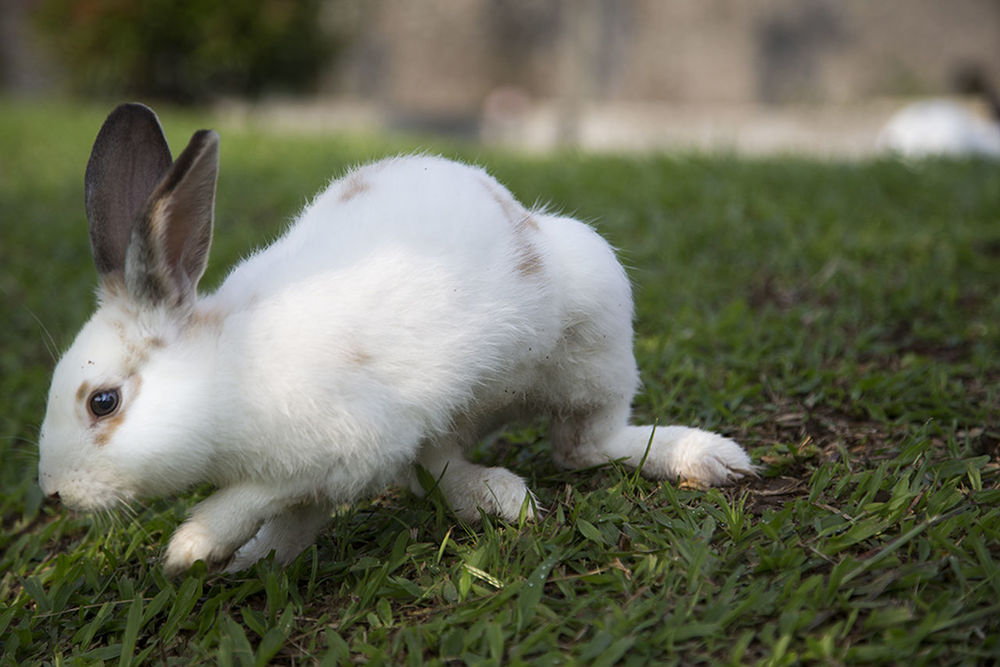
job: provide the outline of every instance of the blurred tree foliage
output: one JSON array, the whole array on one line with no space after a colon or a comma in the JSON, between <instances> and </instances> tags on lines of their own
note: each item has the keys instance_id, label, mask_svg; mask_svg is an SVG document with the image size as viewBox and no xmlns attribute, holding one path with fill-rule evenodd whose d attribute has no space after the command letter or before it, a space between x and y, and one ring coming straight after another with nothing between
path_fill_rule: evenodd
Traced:
<instances>
[{"instance_id":1,"label":"blurred tree foliage","mask_svg":"<svg viewBox=\"0 0 1000 667\"><path fill-rule=\"evenodd\" d=\"M299 92L310 89L343 42L344 36L327 33L320 18L325 0L242 0L229 2L214 0L39 0L34 15L49 47L66 69L71 87L77 92L102 94L127 93L159 97L183 103L201 102L220 95L233 94L257 96L266 91Z\"/></svg>"}]
</instances>

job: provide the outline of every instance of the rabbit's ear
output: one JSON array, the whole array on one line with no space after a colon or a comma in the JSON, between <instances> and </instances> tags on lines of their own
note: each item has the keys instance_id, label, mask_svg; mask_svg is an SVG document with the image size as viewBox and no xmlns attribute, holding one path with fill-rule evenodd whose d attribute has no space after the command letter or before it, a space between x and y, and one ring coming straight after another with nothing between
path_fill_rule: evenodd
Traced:
<instances>
[{"instance_id":1,"label":"rabbit's ear","mask_svg":"<svg viewBox=\"0 0 1000 667\"><path fill-rule=\"evenodd\" d=\"M103 125L95 141L85 174L85 201L93 256L97 270L103 280L123 277L126 252L133 224L153 190L170 168L172 161L168 145L157 117L151 109L140 104L131 103L121 105L112 111Z\"/></svg>"},{"instance_id":2,"label":"rabbit's ear","mask_svg":"<svg viewBox=\"0 0 1000 667\"><path fill-rule=\"evenodd\" d=\"M195 298L197 284L205 269L211 244L215 194L219 161L219 137L213 130L200 130L193 135L188 145L150 195L134 226L127 250L125 266L125 284L128 295L139 303L182 306Z\"/></svg>"}]
</instances>

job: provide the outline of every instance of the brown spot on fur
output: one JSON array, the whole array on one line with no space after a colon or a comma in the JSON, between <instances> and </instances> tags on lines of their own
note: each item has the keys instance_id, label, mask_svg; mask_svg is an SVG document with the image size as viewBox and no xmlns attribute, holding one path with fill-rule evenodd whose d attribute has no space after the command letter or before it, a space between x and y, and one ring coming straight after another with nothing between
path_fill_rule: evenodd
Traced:
<instances>
[{"instance_id":1,"label":"brown spot on fur","mask_svg":"<svg viewBox=\"0 0 1000 667\"><path fill-rule=\"evenodd\" d=\"M514 234L515 252L518 259L516 266L518 273L525 277L531 277L540 273L544 266L543 258L535 246L531 235L539 230L538 221L527 211L505 190L494 181L485 177L481 179L482 185L501 208L513 227Z\"/></svg>"},{"instance_id":2,"label":"brown spot on fur","mask_svg":"<svg viewBox=\"0 0 1000 667\"><path fill-rule=\"evenodd\" d=\"M352 199L358 195L370 189L370 185L359 172L353 172L346 180L341 187L340 202L346 202Z\"/></svg>"},{"instance_id":3,"label":"brown spot on fur","mask_svg":"<svg viewBox=\"0 0 1000 667\"><path fill-rule=\"evenodd\" d=\"M360 348L356 347L349 350L347 357L349 362L354 365L361 366L367 365L372 362L373 358L371 354Z\"/></svg>"},{"instance_id":4,"label":"brown spot on fur","mask_svg":"<svg viewBox=\"0 0 1000 667\"><path fill-rule=\"evenodd\" d=\"M153 350L164 347L166 343L161 337L151 337L135 343L125 341L127 349L127 355L124 361L124 367L126 372L131 375L138 372L146 363Z\"/></svg>"},{"instance_id":5,"label":"brown spot on fur","mask_svg":"<svg viewBox=\"0 0 1000 667\"><path fill-rule=\"evenodd\" d=\"M90 383L85 381L80 386L76 394L76 401L81 402L85 401L90 395L92 393L92 389Z\"/></svg>"},{"instance_id":6,"label":"brown spot on fur","mask_svg":"<svg viewBox=\"0 0 1000 667\"><path fill-rule=\"evenodd\" d=\"M126 337L126 328L124 323L120 321L116 320L112 320L109 324L115 331L119 337L124 341Z\"/></svg>"},{"instance_id":7,"label":"brown spot on fur","mask_svg":"<svg viewBox=\"0 0 1000 667\"><path fill-rule=\"evenodd\" d=\"M98 295L98 299L101 304L110 301L123 301L127 299L127 291L125 285L123 273L113 273L102 276L99 284Z\"/></svg>"},{"instance_id":8,"label":"brown spot on fur","mask_svg":"<svg viewBox=\"0 0 1000 667\"><path fill-rule=\"evenodd\" d=\"M188 320L188 326L199 329L205 328L212 329L221 329L226 318L226 314L222 310L202 309L196 309L191 314Z\"/></svg>"},{"instance_id":9,"label":"brown spot on fur","mask_svg":"<svg viewBox=\"0 0 1000 667\"><path fill-rule=\"evenodd\" d=\"M99 447L106 446L114 432L120 424L122 419L118 412L113 416L107 418L96 426L96 431L94 437L95 444Z\"/></svg>"},{"instance_id":10,"label":"brown spot on fur","mask_svg":"<svg viewBox=\"0 0 1000 667\"><path fill-rule=\"evenodd\" d=\"M124 367L127 374L135 374L146 363L153 350L165 348L167 344L166 340L159 336L151 336L136 342L128 338L126 325L120 321L114 320L109 324L117 333L126 351L124 362Z\"/></svg>"},{"instance_id":11,"label":"brown spot on fur","mask_svg":"<svg viewBox=\"0 0 1000 667\"><path fill-rule=\"evenodd\" d=\"M544 265L541 255L529 244L519 248L521 257L516 267L517 271L524 277L531 277L541 272Z\"/></svg>"},{"instance_id":12,"label":"brown spot on fur","mask_svg":"<svg viewBox=\"0 0 1000 667\"><path fill-rule=\"evenodd\" d=\"M499 186L495 181L485 177L480 180L484 187L490 194L494 201L499 205L510 222L516 227L520 224L522 218L528 217L523 208L513 197Z\"/></svg>"},{"instance_id":13,"label":"brown spot on fur","mask_svg":"<svg viewBox=\"0 0 1000 667\"><path fill-rule=\"evenodd\" d=\"M534 218L529 214L524 214L515 226L515 236L516 252L519 260L516 266L517 271L524 277L532 277L542 272L544 265L544 260L534 243L532 237L539 227Z\"/></svg>"}]
</instances>

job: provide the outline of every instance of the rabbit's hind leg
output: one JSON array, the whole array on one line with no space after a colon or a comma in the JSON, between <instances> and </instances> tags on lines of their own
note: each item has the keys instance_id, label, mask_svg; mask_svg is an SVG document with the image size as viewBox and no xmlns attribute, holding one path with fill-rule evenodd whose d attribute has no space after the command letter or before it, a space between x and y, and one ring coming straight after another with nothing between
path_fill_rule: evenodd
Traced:
<instances>
[{"instance_id":1,"label":"rabbit's hind leg","mask_svg":"<svg viewBox=\"0 0 1000 667\"><path fill-rule=\"evenodd\" d=\"M642 466L641 473L648 478L686 482L699 487L726 485L745 476L755 474L755 469L746 453L737 443L720 435L695 428L680 426L632 426L627 424L629 406L621 404L611 407L585 409L559 415L553 419L551 435L556 462L568 468L588 467L618 459L631 468Z\"/></svg>"},{"instance_id":2,"label":"rabbit's hind leg","mask_svg":"<svg viewBox=\"0 0 1000 667\"><path fill-rule=\"evenodd\" d=\"M537 396L553 415L551 437L555 462L569 468L587 467L621 459L630 467L641 467L646 477L690 482L697 486L717 486L753 473L753 466L741 447L727 438L698 429L678 426L654 427L629 425L632 398L640 383L632 346L630 285L608 246L583 228L563 221L554 221L575 235L576 244L563 243L564 292L565 327L558 345L536 388Z\"/></svg>"}]
</instances>

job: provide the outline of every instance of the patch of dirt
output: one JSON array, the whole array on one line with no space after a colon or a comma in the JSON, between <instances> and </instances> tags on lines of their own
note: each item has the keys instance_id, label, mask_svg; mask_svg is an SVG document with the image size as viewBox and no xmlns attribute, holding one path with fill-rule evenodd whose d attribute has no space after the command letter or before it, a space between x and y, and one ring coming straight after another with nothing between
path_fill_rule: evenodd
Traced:
<instances>
[{"instance_id":1,"label":"patch of dirt","mask_svg":"<svg viewBox=\"0 0 1000 667\"><path fill-rule=\"evenodd\" d=\"M868 359L864 359L882 363L894 369L903 355L910 354L926 357L945 363L956 363L968 360L972 355L972 341L965 339L956 339L945 342L929 340L922 338L913 331L912 322L903 320L898 322L877 341L895 349L895 355L873 355Z\"/></svg>"},{"instance_id":2,"label":"patch of dirt","mask_svg":"<svg viewBox=\"0 0 1000 667\"><path fill-rule=\"evenodd\" d=\"M863 468L894 455L895 446L906 432L906 426L894 426L853 416L832 408L819 406L809 407L791 400L778 399L768 406L773 415L749 431L734 434L735 439L752 450L756 444L779 445L774 452L763 456L758 462L764 467L761 477L744 482L733 489L736 495L749 490L748 511L758 515L767 509L779 508L792 499L808 493L808 481L814 469L821 464L839 460L847 453L848 465L853 468Z\"/></svg>"},{"instance_id":3,"label":"patch of dirt","mask_svg":"<svg viewBox=\"0 0 1000 667\"><path fill-rule=\"evenodd\" d=\"M819 406L809 407L790 400L770 404L773 416L761 424L755 425L753 431L737 435L737 439L749 443L798 443L800 450L808 445L813 449L818 449L818 458L825 460L835 460L840 457L839 448L842 444L852 456L864 462L885 458L886 454L880 445L897 441L906 431L905 426L894 426L850 415L834 408Z\"/></svg>"},{"instance_id":4,"label":"patch of dirt","mask_svg":"<svg viewBox=\"0 0 1000 667\"><path fill-rule=\"evenodd\" d=\"M814 304L822 306L833 306L839 298L836 294L819 294L811 286L803 285L790 286L781 282L775 275L768 273L762 273L756 277L747 290L747 302L750 307L756 309L761 309L768 306L773 306L783 311L804 304Z\"/></svg>"}]
</instances>

